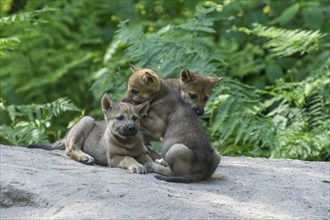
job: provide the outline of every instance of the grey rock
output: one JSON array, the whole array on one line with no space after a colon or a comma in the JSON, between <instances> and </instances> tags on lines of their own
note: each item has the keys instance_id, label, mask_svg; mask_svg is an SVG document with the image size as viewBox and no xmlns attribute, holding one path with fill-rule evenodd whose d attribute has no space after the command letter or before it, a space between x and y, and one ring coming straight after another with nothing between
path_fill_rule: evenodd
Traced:
<instances>
[{"instance_id":1,"label":"grey rock","mask_svg":"<svg viewBox=\"0 0 330 220\"><path fill-rule=\"evenodd\" d=\"M153 174L131 174L128 170L91 165L84 165L65 156L63 150L47 151L39 149L30 149L0 145L1 160L0 179L0 219L169 219L330 219L330 162L310 162L295 160L272 159L241 157L223 157L221 162L211 180L189 184L168 183L155 179Z\"/></svg>"}]
</instances>

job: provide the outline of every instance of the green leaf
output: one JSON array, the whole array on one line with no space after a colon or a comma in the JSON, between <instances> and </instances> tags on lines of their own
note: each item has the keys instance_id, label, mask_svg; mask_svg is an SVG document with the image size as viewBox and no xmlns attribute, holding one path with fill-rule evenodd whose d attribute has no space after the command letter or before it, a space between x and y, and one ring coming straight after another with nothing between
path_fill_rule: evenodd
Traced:
<instances>
[{"instance_id":1,"label":"green leaf","mask_svg":"<svg viewBox=\"0 0 330 220\"><path fill-rule=\"evenodd\" d=\"M283 73L282 69L279 65L275 64L271 64L267 66L266 70L266 74L268 78L271 81L269 82L275 83L277 79L281 78L283 77Z\"/></svg>"},{"instance_id":2,"label":"green leaf","mask_svg":"<svg viewBox=\"0 0 330 220\"><path fill-rule=\"evenodd\" d=\"M321 29L324 23L324 16L321 9L319 7L315 6L313 7L308 7L303 9L302 12L305 23L312 29L317 30L317 29Z\"/></svg>"},{"instance_id":3,"label":"green leaf","mask_svg":"<svg viewBox=\"0 0 330 220\"><path fill-rule=\"evenodd\" d=\"M279 17L270 22L271 25L278 23L282 26L286 24L292 20L297 14L298 13L300 8L300 4L299 3L295 3L284 11Z\"/></svg>"}]
</instances>

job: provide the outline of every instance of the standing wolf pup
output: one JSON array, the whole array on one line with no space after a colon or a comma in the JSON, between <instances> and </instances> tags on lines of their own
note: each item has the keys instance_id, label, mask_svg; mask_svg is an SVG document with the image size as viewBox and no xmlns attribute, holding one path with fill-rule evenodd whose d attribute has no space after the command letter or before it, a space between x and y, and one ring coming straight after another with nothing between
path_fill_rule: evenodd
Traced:
<instances>
[{"instance_id":1,"label":"standing wolf pup","mask_svg":"<svg viewBox=\"0 0 330 220\"><path fill-rule=\"evenodd\" d=\"M137 133L140 126L139 117L146 114L150 104L147 102L134 106L128 103L113 103L108 95L104 94L101 103L105 118L105 121L96 122L93 118L86 116L81 119L70 129L65 138L54 143L46 145L40 144L33 144L26 146L29 148L41 148L51 150L65 147L66 155L77 161L87 164L91 164L95 163L101 165L107 165L114 167L124 168L129 170L134 173L146 173L146 169L142 164L153 161L146 153L141 134Z\"/></svg>"},{"instance_id":2,"label":"standing wolf pup","mask_svg":"<svg viewBox=\"0 0 330 220\"><path fill-rule=\"evenodd\" d=\"M200 74L193 73L187 69L183 69L180 73L180 78L169 78L165 79L166 84L167 84L173 89L177 91L181 96L184 101L189 104L195 113L199 116L204 115L204 108L210 96L212 89L219 81L223 80L223 77L218 77L204 76Z\"/></svg>"},{"instance_id":3,"label":"standing wolf pup","mask_svg":"<svg viewBox=\"0 0 330 220\"><path fill-rule=\"evenodd\" d=\"M152 162L146 164L148 171L157 173L162 175L157 175L156 178L171 182L184 182L186 183L209 179L216 169L220 161L220 155L211 145L202 126L199 122L197 116L187 104L175 93L172 90L157 73L150 69L138 68L131 65L133 72L128 81L128 88L123 100L135 104L139 104L149 100L150 104L147 116L141 120L141 126L144 130L144 134L148 141L162 141L161 155L168 165L168 167Z\"/></svg>"}]
</instances>

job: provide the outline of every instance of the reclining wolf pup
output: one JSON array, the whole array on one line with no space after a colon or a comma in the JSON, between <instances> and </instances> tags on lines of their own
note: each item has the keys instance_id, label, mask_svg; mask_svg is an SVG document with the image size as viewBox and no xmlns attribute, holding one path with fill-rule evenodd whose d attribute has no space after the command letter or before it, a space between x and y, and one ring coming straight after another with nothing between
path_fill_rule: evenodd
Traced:
<instances>
[{"instance_id":1,"label":"reclining wolf pup","mask_svg":"<svg viewBox=\"0 0 330 220\"><path fill-rule=\"evenodd\" d=\"M49 150L65 148L66 155L77 161L87 164L91 164L95 163L101 165L107 165L114 167L124 168L134 173L146 173L146 168L142 165L153 160L146 154L146 149L143 143L142 137L138 130L140 125L139 118L146 113L149 106L148 102L135 106L128 103L113 103L109 96L105 94L102 99L101 103L105 118L105 121L94 121L94 119L88 116L83 117L70 129L65 138L52 144L33 144L26 146L29 148L41 148Z\"/></svg>"},{"instance_id":2,"label":"reclining wolf pup","mask_svg":"<svg viewBox=\"0 0 330 220\"><path fill-rule=\"evenodd\" d=\"M132 65L130 66L133 72L128 81L128 88L124 97L123 101L137 105L147 101L151 103L147 115L142 118L141 122L144 138L146 143L153 141L162 141L161 154L168 166L164 166L154 162L147 163L146 166L149 172L154 172L159 174L155 178L171 182L184 182L186 183L209 179L216 169L220 161L220 155L211 145L202 126L199 122L197 116L192 110L164 81L160 76L151 69L143 68L138 68Z\"/></svg>"}]
</instances>

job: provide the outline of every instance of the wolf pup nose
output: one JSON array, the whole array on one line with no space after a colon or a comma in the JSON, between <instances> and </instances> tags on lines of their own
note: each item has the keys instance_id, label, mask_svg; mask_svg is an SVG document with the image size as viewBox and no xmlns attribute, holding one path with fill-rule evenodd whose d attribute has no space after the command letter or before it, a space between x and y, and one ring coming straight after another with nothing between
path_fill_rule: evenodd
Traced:
<instances>
[{"instance_id":1,"label":"wolf pup nose","mask_svg":"<svg viewBox=\"0 0 330 220\"><path fill-rule=\"evenodd\" d=\"M132 136L136 135L138 130L137 129L136 125L134 124L128 124L128 125L123 127L120 131L120 134L123 136Z\"/></svg>"},{"instance_id":2,"label":"wolf pup nose","mask_svg":"<svg viewBox=\"0 0 330 220\"><path fill-rule=\"evenodd\" d=\"M203 115L204 114L204 110L198 107L194 107L196 108L193 108L193 111L199 116Z\"/></svg>"}]
</instances>

